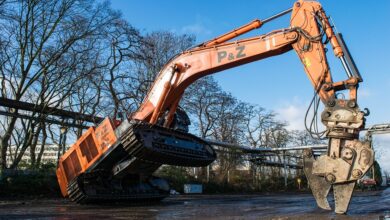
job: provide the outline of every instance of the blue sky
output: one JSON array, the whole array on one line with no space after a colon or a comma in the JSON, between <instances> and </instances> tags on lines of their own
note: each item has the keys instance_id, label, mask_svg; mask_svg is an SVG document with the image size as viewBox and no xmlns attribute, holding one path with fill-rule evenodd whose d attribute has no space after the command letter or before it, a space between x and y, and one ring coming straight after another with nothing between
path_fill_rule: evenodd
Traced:
<instances>
[{"instance_id":1,"label":"blue sky","mask_svg":"<svg viewBox=\"0 0 390 220\"><path fill-rule=\"evenodd\" d=\"M373 2L360 0L352 1L343 1L329 0L321 2L327 14L332 17L338 31L342 33L360 71L364 79L359 91L359 105L363 108L368 107L372 113L367 120L367 125L390 122L390 104L389 100L390 90L390 41L388 41L390 34L390 0L377 0ZM179 34L195 34L198 43L208 40L256 19L263 19L291 7L295 1L289 0L270 1L260 0L247 0L243 1L223 0L208 1L204 0L191 1L173 0L158 1L154 0L112 0L112 7L121 11L126 20L135 27L144 32L163 30L169 30ZM294 51L284 54L214 74L222 88L241 100L262 106L278 113L280 119L289 122L291 129L303 129L303 117L312 95L312 88L306 76L302 66ZM381 135L375 139L376 147L381 156L380 161L383 167L390 171L390 160L385 161L385 157L390 158L390 135ZM289 26L289 14L279 19L266 24L261 28L243 36L246 37L258 35ZM341 80L346 78L339 62L329 50L328 55L334 80Z\"/></svg>"}]
</instances>

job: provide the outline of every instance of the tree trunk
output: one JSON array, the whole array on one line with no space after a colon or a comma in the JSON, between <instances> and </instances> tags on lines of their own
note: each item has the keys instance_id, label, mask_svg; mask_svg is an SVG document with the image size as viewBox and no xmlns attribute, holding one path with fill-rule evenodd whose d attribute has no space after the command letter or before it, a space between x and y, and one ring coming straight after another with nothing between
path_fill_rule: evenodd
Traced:
<instances>
[{"instance_id":1,"label":"tree trunk","mask_svg":"<svg viewBox=\"0 0 390 220\"><path fill-rule=\"evenodd\" d=\"M26 150L31 144L33 140L34 134L34 129L35 127L32 123L31 128L28 132L26 137L26 141L23 144L22 148L10 167L12 169L16 169L24 154Z\"/></svg>"},{"instance_id":2,"label":"tree trunk","mask_svg":"<svg viewBox=\"0 0 390 220\"><path fill-rule=\"evenodd\" d=\"M42 156L43 155L46 143L47 135L46 127L44 126L43 125L42 132L42 141L40 151L37 157L36 166L38 168L39 168L41 164Z\"/></svg>"},{"instance_id":3,"label":"tree trunk","mask_svg":"<svg viewBox=\"0 0 390 220\"><path fill-rule=\"evenodd\" d=\"M0 144L1 151L0 160L0 170L2 171L6 169L7 167L6 161L7 157L7 151L9 146L9 142L12 134L13 129L14 129L17 118L16 117L12 117L10 122L3 137L1 137Z\"/></svg>"},{"instance_id":4,"label":"tree trunk","mask_svg":"<svg viewBox=\"0 0 390 220\"><path fill-rule=\"evenodd\" d=\"M33 132L32 137L33 135L33 138L31 144L29 145L30 149L30 154L31 164L30 164L32 168L35 168L36 164L36 152L35 154L37 143L38 145L39 135L42 128L42 124L41 122L36 132Z\"/></svg>"}]
</instances>

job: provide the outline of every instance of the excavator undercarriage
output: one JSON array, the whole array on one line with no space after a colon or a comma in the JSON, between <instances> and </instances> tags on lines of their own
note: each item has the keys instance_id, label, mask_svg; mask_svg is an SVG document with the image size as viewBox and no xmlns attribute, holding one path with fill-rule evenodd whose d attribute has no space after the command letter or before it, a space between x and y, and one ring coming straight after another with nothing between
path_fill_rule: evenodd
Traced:
<instances>
[{"instance_id":1,"label":"excavator undercarriage","mask_svg":"<svg viewBox=\"0 0 390 220\"><path fill-rule=\"evenodd\" d=\"M152 176L153 172L157 170L162 164L181 166L206 166L215 160L216 156L215 152L211 146L203 140L191 134L135 120L130 121L126 120L114 129L111 119L105 119L105 121L95 129L92 128L80 138L81 142L77 142L68 152L70 156L61 158L57 172L63 195L69 196L71 200L81 203L95 201L124 200L128 201L145 200L158 200L166 197L169 193L169 186L165 180ZM100 146L95 144L96 135L101 139Z\"/></svg>"}]
</instances>

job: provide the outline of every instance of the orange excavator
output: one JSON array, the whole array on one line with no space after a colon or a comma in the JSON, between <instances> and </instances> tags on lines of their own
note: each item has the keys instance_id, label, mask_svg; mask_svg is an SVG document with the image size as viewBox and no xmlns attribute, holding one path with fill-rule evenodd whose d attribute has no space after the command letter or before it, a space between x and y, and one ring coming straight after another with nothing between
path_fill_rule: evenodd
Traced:
<instances>
[{"instance_id":1,"label":"orange excavator","mask_svg":"<svg viewBox=\"0 0 390 220\"><path fill-rule=\"evenodd\" d=\"M257 20L225 34L187 50L173 58L163 67L139 109L130 117L122 121L106 118L99 126L89 128L61 158L58 165L57 175L62 194L79 203L107 200L160 200L168 195L169 187L166 181L151 175L163 164L182 166L207 166L215 160L217 154L208 142L188 133L189 118L179 106L179 102L186 88L201 77L241 65L294 50L303 64L304 69L314 89L316 97L324 104L325 108L321 115L321 120L326 128L325 134L329 141L327 153L316 158L310 150L304 151L304 169L310 187L319 207L325 209L331 209L326 197L333 186L336 213L346 213L356 181L366 173L373 164L374 153L369 142L359 141L359 132L364 128L366 112L360 110L357 103L357 90L362 78L340 33L336 33L319 2L298 0L292 8L264 20ZM257 28L272 20L291 12L290 27L251 38L232 41L230 40ZM340 59L348 78L339 82L333 82L327 59L326 48L327 43L331 45L335 56ZM339 98L336 93L343 90L349 91L349 98Z\"/></svg>"}]
</instances>

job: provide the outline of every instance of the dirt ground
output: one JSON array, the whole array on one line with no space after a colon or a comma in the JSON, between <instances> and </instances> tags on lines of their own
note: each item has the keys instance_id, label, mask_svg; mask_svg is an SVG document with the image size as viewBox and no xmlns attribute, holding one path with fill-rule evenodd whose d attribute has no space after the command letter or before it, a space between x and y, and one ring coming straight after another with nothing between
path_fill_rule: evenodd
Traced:
<instances>
[{"instance_id":1,"label":"dirt ground","mask_svg":"<svg viewBox=\"0 0 390 220\"><path fill-rule=\"evenodd\" d=\"M347 215L337 215L330 211L321 210L316 207L315 202L311 194L303 193L280 193L249 195L185 195L173 196L166 199L159 203L144 205L115 204L95 205L76 205L65 199L29 199L23 200L9 199L5 200L0 198L0 218L3 219L225 219L314 219L318 220L323 219L390 219L390 188L382 191L355 192Z\"/></svg>"}]
</instances>

